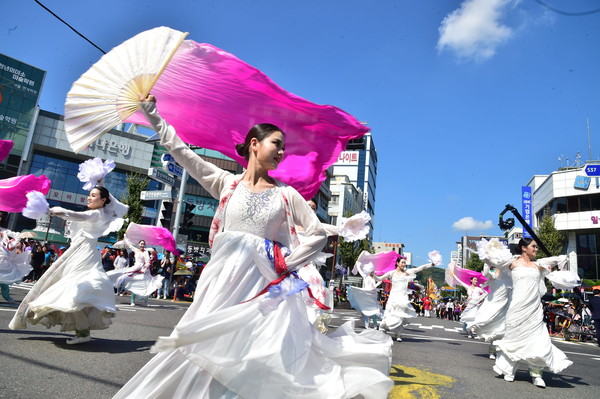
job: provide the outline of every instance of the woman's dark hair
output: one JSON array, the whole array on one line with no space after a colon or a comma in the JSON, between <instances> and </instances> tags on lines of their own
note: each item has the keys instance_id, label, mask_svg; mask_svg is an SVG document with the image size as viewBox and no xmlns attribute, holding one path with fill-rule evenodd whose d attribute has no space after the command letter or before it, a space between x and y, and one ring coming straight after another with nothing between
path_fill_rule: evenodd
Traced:
<instances>
[{"instance_id":1,"label":"woman's dark hair","mask_svg":"<svg viewBox=\"0 0 600 399\"><path fill-rule=\"evenodd\" d=\"M533 240L532 238L527 238L523 237L525 238L521 238L517 246L516 253L520 255L521 253L522 255L522 247L526 247L530 245Z\"/></svg>"},{"instance_id":2,"label":"woman's dark hair","mask_svg":"<svg viewBox=\"0 0 600 399\"><path fill-rule=\"evenodd\" d=\"M100 198L103 198L107 200L104 203L104 207L109 204L110 204L111 200L110 201L110 196L109 192L105 187L101 186L95 186L94 188L98 190L100 193Z\"/></svg>"},{"instance_id":3,"label":"woman's dark hair","mask_svg":"<svg viewBox=\"0 0 600 399\"><path fill-rule=\"evenodd\" d=\"M249 150L250 143L253 138L256 138L258 142L260 142L274 133L278 131L285 135L285 133L278 127L272 124L268 123L262 123L256 125L250 129L246 136L244 143L240 143L236 145L236 152L247 160L249 160L250 151Z\"/></svg>"}]
</instances>

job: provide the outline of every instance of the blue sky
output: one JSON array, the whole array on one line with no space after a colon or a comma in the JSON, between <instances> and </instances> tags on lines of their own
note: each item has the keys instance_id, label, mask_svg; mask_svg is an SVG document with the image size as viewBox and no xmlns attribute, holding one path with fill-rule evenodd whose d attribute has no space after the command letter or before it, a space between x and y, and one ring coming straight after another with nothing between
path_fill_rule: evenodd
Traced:
<instances>
[{"instance_id":1,"label":"blue sky","mask_svg":"<svg viewBox=\"0 0 600 399\"><path fill-rule=\"evenodd\" d=\"M555 12L534 0L435 0L425 1L403 0L371 1L339 0L259 0L163 1L119 0L45 0L41 2L106 51L144 30L163 25L191 33L187 38L216 45L263 71L286 90L319 104L334 104L370 125L379 157L374 238L378 241L402 242L413 255L415 264L424 262L428 251L438 249L447 261L461 235L498 234L497 216L508 202L520 208L520 188L535 174L548 174L561 165L572 164L578 151L585 161L588 157L586 117L590 119L592 158L600 158L600 13L572 17ZM47 71L40 101L41 109L63 114L65 96L73 82L102 56L100 52L69 29L32 0L3 0L0 6L0 52ZM581 12L600 8L597 0L543 0L545 5L569 12Z\"/></svg>"}]
</instances>

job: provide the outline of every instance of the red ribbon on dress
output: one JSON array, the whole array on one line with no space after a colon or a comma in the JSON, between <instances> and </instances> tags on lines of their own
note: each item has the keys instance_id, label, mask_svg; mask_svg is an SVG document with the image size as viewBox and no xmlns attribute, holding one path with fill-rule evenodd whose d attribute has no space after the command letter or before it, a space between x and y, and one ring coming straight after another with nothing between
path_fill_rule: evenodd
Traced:
<instances>
[{"instance_id":1,"label":"red ribbon on dress","mask_svg":"<svg viewBox=\"0 0 600 399\"><path fill-rule=\"evenodd\" d=\"M280 283L287 277L293 273L288 270L287 265L281 251L280 245L274 241L273 246L274 265L276 273L281 276L267 284L267 286L262 290L254 297L241 303L248 302L264 294L268 291L270 287ZM315 298L310 287L307 287L307 291L310 298L314 300L316 305L321 309L326 310L330 310L330 308L325 305ZM295 274L294 277L298 278Z\"/></svg>"}]
</instances>

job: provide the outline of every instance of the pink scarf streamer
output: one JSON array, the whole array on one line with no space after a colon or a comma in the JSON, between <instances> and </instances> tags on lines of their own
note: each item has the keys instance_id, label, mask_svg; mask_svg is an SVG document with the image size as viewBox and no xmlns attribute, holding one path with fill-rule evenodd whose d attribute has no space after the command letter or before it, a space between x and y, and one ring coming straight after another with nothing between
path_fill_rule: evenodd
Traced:
<instances>
[{"instance_id":1,"label":"pink scarf streamer","mask_svg":"<svg viewBox=\"0 0 600 399\"><path fill-rule=\"evenodd\" d=\"M343 110L329 105L317 105L284 90L259 70L243 62L231 54L208 44L200 44L186 39L180 47L152 90L157 99L157 106L160 113L176 130L178 135L187 143L218 151L246 166L247 162L235 152L235 144L243 142L249 129L257 123L273 123L286 132L286 150L284 159L276 171L271 171L269 175L297 189L305 199L309 199L315 194L326 177L324 171L335 162L349 140L362 137L369 129ZM127 122L149 125L140 112L129 117Z\"/></svg>"},{"instance_id":2,"label":"pink scarf streamer","mask_svg":"<svg viewBox=\"0 0 600 399\"><path fill-rule=\"evenodd\" d=\"M0 180L0 211L17 213L22 211L26 206L27 202L26 194L32 191L38 191L45 195L49 192L51 185L51 181L44 175L38 177L34 175L25 175L6 179Z\"/></svg>"},{"instance_id":3,"label":"pink scarf streamer","mask_svg":"<svg viewBox=\"0 0 600 399\"><path fill-rule=\"evenodd\" d=\"M400 254L394 251L390 251L373 254L363 251L359 256L357 260L354 268L353 273L356 274L356 268L358 264L365 265L371 262L374 266L374 272L378 275L382 275L390 271L395 269L395 265L396 261L400 256Z\"/></svg>"},{"instance_id":4,"label":"pink scarf streamer","mask_svg":"<svg viewBox=\"0 0 600 399\"><path fill-rule=\"evenodd\" d=\"M462 284L471 285L471 278L475 277L477 278L477 282L476 286L481 287L481 285L485 283L488 279L481 273L473 270L462 268L454 264L453 274L455 279L459 280L464 283ZM490 293L490 290L488 286L482 288L487 292Z\"/></svg>"},{"instance_id":5,"label":"pink scarf streamer","mask_svg":"<svg viewBox=\"0 0 600 399\"><path fill-rule=\"evenodd\" d=\"M12 140L0 140L0 161L4 160L8 155L13 147L14 143Z\"/></svg>"},{"instance_id":6,"label":"pink scarf streamer","mask_svg":"<svg viewBox=\"0 0 600 399\"><path fill-rule=\"evenodd\" d=\"M164 247L167 250L173 253L176 257L179 255L173 235L170 231L163 227L135 224L137 223L130 223L125 234L129 240L133 242L138 242L143 239L147 245L156 245Z\"/></svg>"}]
</instances>

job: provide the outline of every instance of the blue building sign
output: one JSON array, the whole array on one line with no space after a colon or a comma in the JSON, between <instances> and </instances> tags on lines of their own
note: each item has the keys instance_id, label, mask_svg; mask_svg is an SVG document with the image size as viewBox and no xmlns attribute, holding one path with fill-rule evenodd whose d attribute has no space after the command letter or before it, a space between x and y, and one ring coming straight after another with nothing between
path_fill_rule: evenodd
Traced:
<instances>
[{"instance_id":1,"label":"blue building sign","mask_svg":"<svg viewBox=\"0 0 600 399\"><path fill-rule=\"evenodd\" d=\"M532 194L530 186L522 186L522 215L528 226L531 227L532 223L531 224L532 216ZM528 238L532 238L530 234L529 234L526 229L523 225L523 237Z\"/></svg>"}]
</instances>

